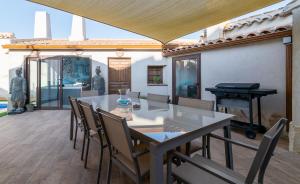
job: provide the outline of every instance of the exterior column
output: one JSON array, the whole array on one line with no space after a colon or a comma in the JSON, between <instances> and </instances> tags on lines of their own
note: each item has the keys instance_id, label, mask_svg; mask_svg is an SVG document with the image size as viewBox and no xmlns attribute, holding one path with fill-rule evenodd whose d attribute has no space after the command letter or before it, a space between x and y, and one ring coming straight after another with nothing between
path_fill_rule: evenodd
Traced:
<instances>
[{"instance_id":1,"label":"exterior column","mask_svg":"<svg viewBox=\"0 0 300 184\"><path fill-rule=\"evenodd\" d=\"M294 1L292 5L291 4L292 10L291 8L293 15L293 57L292 68L293 66L292 73L293 77L292 78L293 82L292 93L292 122L290 123L289 136L289 149L290 151L299 152L300 154L300 12L299 1Z\"/></svg>"}]
</instances>

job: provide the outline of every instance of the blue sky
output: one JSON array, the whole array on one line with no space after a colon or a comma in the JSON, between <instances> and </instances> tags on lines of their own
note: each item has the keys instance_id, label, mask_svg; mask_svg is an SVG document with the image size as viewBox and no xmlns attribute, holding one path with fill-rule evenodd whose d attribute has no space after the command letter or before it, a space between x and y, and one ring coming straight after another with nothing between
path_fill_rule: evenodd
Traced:
<instances>
[{"instance_id":1,"label":"blue sky","mask_svg":"<svg viewBox=\"0 0 300 184\"><path fill-rule=\"evenodd\" d=\"M67 38L70 34L72 14L67 13L40 5L36 4L23 0L1 0L0 15L0 32L14 32L17 38L33 38L34 21L34 17L35 11L46 11L50 14L52 34L52 38ZM88 20L86 22L87 37L90 38L143 38L145 37L109 26L94 21ZM280 3L256 12L255 12L250 15L256 14L278 8L283 6L292 0L285 0ZM183 38L195 39L199 39L199 33L197 32L186 36Z\"/></svg>"}]
</instances>

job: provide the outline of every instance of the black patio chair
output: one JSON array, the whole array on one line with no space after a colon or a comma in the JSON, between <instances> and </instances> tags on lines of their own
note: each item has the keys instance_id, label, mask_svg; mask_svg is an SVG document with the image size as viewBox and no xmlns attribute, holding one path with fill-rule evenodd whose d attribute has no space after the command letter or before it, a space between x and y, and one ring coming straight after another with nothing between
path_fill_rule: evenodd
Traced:
<instances>
[{"instance_id":1,"label":"black patio chair","mask_svg":"<svg viewBox=\"0 0 300 184\"><path fill-rule=\"evenodd\" d=\"M199 99L195 99L189 98L179 97L178 100L178 105L188 107L205 110L210 111L214 111L214 101L203 100ZM202 151L202 155L205 156L206 156L207 150L209 150L209 144L205 144L209 141L207 138L207 136L202 136L202 144L201 141L198 139L194 140L184 146L181 146L180 152L187 154L185 155L189 155L191 154L202 149ZM205 148L207 149L203 149L201 148Z\"/></svg>"},{"instance_id":2,"label":"black patio chair","mask_svg":"<svg viewBox=\"0 0 300 184\"><path fill-rule=\"evenodd\" d=\"M101 170L103 158L103 152L105 148L107 145L106 140L104 139L102 126L101 125L97 116L96 116L92 106L87 103L80 101L78 101L79 106L83 116L83 119L86 124L87 129L85 138L87 139L87 145L85 155L85 160L84 167L87 168L87 164L89 151L90 140L92 139L100 145L100 155L98 173L97 179L97 183L99 183L100 182Z\"/></svg>"},{"instance_id":3,"label":"black patio chair","mask_svg":"<svg viewBox=\"0 0 300 184\"><path fill-rule=\"evenodd\" d=\"M263 182L265 171L272 156L278 141L283 130L287 122L287 119L281 119L268 131L264 135L260 145L258 148L254 146L248 145L244 143L240 142L214 135L209 135L212 137L223 140L227 142L253 150L257 151L248 173L246 177L213 161L197 154L191 158L179 152L173 152L168 160L168 183L172 183L173 178L178 181L185 183L212 183L216 184L231 183L251 184L255 182L255 178L258 172L258 183L262 184ZM181 165L179 167L175 167L172 172L171 159L175 155L178 159L178 157L185 162Z\"/></svg>"},{"instance_id":4,"label":"black patio chair","mask_svg":"<svg viewBox=\"0 0 300 184\"><path fill-rule=\"evenodd\" d=\"M134 146L133 143L127 123L125 118L122 118L112 114L104 111L98 108L97 111L101 123L107 140L110 156L109 166L107 178L107 183L110 183L111 178L111 174L112 164L116 165L116 166L126 174L136 183L142 183L143 179L149 174L150 168L150 157L147 148L143 147Z\"/></svg>"},{"instance_id":5,"label":"black patio chair","mask_svg":"<svg viewBox=\"0 0 300 184\"><path fill-rule=\"evenodd\" d=\"M147 100L160 102L164 103L168 103L170 102L169 97L168 95L161 95L149 93L147 95Z\"/></svg>"},{"instance_id":6,"label":"black patio chair","mask_svg":"<svg viewBox=\"0 0 300 184\"><path fill-rule=\"evenodd\" d=\"M130 91L129 93L128 91L128 96L131 98L140 98L140 92L136 92Z\"/></svg>"},{"instance_id":7,"label":"black patio chair","mask_svg":"<svg viewBox=\"0 0 300 184\"><path fill-rule=\"evenodd\" d=\"M74 142L73 146L74 150L76 148L77 136L78 132L78 128L80 128L81 131L84 132L84 136L83 140L85 140L86 130L86 126L83 120L83 117L81 112L80 111L77 99L69 96L69 101L71 108L71 115L73 118L71 117L71 121L75 119L75 129ZM81 157L81 160L83 160L84 150L85 145L85 141L83 141ZM70 127L70 133L73 134L72 129L73 131L72 123L73 122L71 122Z\"/></svg>"}]
</instances>

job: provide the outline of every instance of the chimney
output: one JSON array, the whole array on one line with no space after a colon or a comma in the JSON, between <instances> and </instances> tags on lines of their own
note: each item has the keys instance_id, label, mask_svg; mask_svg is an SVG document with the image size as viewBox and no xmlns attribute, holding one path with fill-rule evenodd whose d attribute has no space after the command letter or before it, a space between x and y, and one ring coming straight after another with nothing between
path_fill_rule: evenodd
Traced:
<instances>
[{"instance_id":1,"label":"chimney","mask_svg":"<svg viewBox=\"0 0 300 184\"><path fill-rule=\"evenodd\" d=\"M199 43L204 44L202 43L206 43L207 39L207 29L204 29L200 31L200 36Z\"/></svg>"},{"instance_id":2,"label":"chimney","mask_svg":"<svg viewBox=\"0 0 300 184\"><path fill-rule=\"evenodd\" d=\"M35 17L34 34L34 38L38 38L51 39L52 35L51 36L51 31L50 18L48 13L43 11L38 11L35 13Z\"/></svg>"},{"instance_id":3,"label":"chimney","mask_svg":"<svg viewBox=\"0 0 300 184\"><path fill-rule=\"evenodd\" d=\"M69 36L69 40L72 41L81 41L86 39L86 34L85 23L85 19L82 17L75 15L73 15L72 22L71 35Z\"/></svg>"}]
</instances>

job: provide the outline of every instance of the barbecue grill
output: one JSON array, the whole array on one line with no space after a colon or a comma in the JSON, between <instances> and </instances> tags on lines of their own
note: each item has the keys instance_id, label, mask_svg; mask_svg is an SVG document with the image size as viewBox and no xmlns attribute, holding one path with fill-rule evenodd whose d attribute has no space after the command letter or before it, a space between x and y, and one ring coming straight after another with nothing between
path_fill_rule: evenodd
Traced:
<instances>
[{"instance_id":1,"label":"barbecue grill","mask_svg":"<svg viewBox=\"0 0 300 184\"><path fill-rule=\"evenodd\" d=\"M261 97L274 94L278 94L276 89L260 89L260 83L221 83L212 88L206 88L206 91L209 91L216 96L216 109L218 112L220 107L224 107L227 114L227 108L241 108L245 109L245 108L249 110L249 123L245 122L241 122L236 120L232 120L231 126L245 129L245 134L248 138L253 139L256 137L256 131L262 133L266 133L266 127L263 126L261 122ZM254 124L253 117L253 99L257 99L258 118L258 122Z\"/></svg>"}]
</instances>

